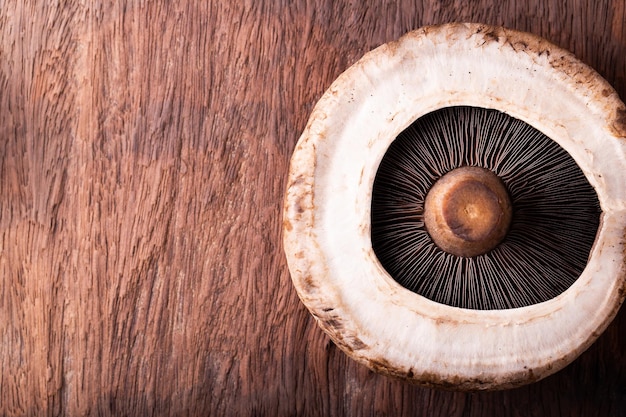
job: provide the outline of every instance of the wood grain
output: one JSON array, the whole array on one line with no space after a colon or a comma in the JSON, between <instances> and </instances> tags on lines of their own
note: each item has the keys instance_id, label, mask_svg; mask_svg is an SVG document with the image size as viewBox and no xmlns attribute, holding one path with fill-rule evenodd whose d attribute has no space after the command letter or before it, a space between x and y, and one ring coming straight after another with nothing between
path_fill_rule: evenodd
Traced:
<instances>
[{"instance_id":1,"label":"wood grain","mask_svg":"<svg viewBox=\"0 0 626 417\"><path fill-rule=\"evenodd\" d=\"M288 415L569 416L626 416L626 313L622 310L603 336L571 366L546 380L516 390L481 394L465 394L424 389L379 376L346 358L316 326L292 288L281 245L281 206L290 154L314 104L334 78L367 51L421 25L455 21L478 21L533 32L568 49L595 68L626 98L626 11L623 0L475 1L439 0L385 2L281 1L243 1L115 2L6 0L0 4L0 416L111 415Z\"/></svg>"}]
</instances>

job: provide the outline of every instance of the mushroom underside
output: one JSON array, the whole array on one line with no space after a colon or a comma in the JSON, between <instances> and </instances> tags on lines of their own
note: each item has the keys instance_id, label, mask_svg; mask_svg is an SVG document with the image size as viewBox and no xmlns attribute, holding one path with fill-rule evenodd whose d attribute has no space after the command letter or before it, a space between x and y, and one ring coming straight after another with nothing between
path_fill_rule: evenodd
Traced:
<instances>
[{"instance_id":1,"label":"mushroom underside","mask_svg":"<svg viewBox=\"0 0 626 417\"><path fill-rule=\"evenodd\" d=\"M420 384L463 390L508 388L535 381L561 369L583 352L611 322L626 294L626 169L626 139L615 118L626 113L626 108L609 84L568 52L533 35L480 24L453 24L423 28L370 52L338 78L318 102L292 156L284 208L284 246L295 291L323 329L344 352L374 370ZM502 184L511 206L511 219L500 219L508 206L497 187L473 174L441 192L433 211L439 220L425 224L426 198L437 182L451 172L470 168L487 171ZM484 245L467 253L433 238L437 227L449 228L455 238ZM479 211L488 219L480 224L466 223ZM474 193L483 195L478 202L470 198ZM504 236L491 231L501 226Z\"/></svg>"}]
</instances>

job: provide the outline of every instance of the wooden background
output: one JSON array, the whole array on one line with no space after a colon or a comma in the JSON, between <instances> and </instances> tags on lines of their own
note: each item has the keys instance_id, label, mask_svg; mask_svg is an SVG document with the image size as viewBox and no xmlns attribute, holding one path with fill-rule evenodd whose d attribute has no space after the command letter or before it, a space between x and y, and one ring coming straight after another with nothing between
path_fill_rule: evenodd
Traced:
<instances>
[{"instance_id":1,"label":"wooden background","mask_svg":"<svg viewBox=\"0 0 626 417\"><path fill-rule=\"evenodd\" d=\"M388 379L352 362L319 330L293 290L281 246L281 207L289 158L312 107L332 81L365 52L422 25L454 21L476 21L534 32L568 49L595 68L626 98L626 13L624 0L559 0L497 1L435 0L390 2L280 1L137 1L133 2L0 0L0 416L104 415L186 415L323 416L346 415L501 416L626 416L626 312L623 308L605 334L572 365L544 381L511 391L467 394L425 389Z\"/></svg>"}]
</instances>

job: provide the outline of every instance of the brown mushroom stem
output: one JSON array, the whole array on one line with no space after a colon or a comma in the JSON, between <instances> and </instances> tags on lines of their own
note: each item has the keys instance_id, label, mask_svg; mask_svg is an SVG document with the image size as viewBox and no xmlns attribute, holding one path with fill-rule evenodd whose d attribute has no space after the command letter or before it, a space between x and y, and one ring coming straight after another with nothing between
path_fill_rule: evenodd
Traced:
<instances>
[{"instance_id":1,"label":"brown mushroom stem","mask_svg":"<svg viewBox=\"0 0 626 417\"><path fill-rule=\"evenodd\" d=\"M456 256L471 257L486 253L498 245L506 235L511 221L512 213L510 200L506 189L498 177L492 172L484 168L465 166L456 169L448 173L435 183L427 195L424 208L424 220L426 228L434 242L443 250Z\"/></svg>"}]
</instances>

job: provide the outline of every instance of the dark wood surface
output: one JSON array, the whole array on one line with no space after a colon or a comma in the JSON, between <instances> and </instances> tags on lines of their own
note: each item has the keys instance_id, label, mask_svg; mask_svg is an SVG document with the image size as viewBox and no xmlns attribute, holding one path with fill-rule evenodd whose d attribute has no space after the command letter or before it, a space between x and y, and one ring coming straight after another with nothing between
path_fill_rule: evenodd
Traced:
<instances>
[{"instance_id":1,"label":"dark wood surface","mask_svg":"<svg viewBox=\"0 0 626 417\"><path fill-rule=\"evenodd\" d=\"M469 394L424 389L380 376L349 360L318 328L293 291L281 244L281 207L289 158L313 106L332 81L365 52L422 25L454 21L476 21L530 31L568 49L596 69L626 98L626 10L624 0L434 1L368 2L300 1L246 1L96 2L0 1L0 383L0 416L103 415L203 415L332 416L337 415L510 416L626 416L626 311L622 310L601 338L572 365L543 381L511 391Z\"/></svg>"}]
</instances>

